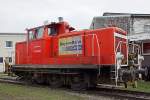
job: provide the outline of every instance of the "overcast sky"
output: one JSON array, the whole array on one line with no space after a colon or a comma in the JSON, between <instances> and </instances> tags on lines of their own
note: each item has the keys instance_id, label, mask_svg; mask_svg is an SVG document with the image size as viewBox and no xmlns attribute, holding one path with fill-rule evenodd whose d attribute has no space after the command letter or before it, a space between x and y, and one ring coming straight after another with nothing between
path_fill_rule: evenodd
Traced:
<instances>
[{"instance_id":1,"label":"overcast sky","mask_svg":"<svg viewBox=\"0 0 150 100\"><path fill-rule=\"evenodd\" d=\"M30 28L35 26L42 25L45 20L53 21L53 22L58 20L56 19L60 16L64 17L64 21L65 20L69 22L71 26L75 27L77 29L88 29L94 16L100 16L105 12L113 12L132 13L149 13L150 15L150 0L0 0L0 32L25 32L25 28Z\"/></svg>"}]
</instances>

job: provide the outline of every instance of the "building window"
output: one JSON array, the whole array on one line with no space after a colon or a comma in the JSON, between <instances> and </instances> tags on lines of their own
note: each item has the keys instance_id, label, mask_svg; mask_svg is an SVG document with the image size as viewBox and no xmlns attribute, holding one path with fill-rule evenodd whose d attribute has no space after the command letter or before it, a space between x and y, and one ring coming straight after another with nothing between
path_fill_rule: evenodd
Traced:
<instances>
[{"instance_id":1,"label":"building window","mask_svg":"<svg viewBox=\"0 0 150 100\"><path fill-rule=\"evenodd\" d=\"M6 41L6 47L11 48L9 47L13 47L13 42L11 41Z\"/></svg>"},{"instance_id":2,"label":"building window","mask_svg":"<svg viewBox=\"0 0 150 100\"><path fill-rule=\"evenodd\" d=\"M0 63L3 63L3 57L0 57Z\"/></svg>"},{"instance_id":3,"label":"building window","mask_svg":"<svg viewBox=\"0 0 150 100\"><path fill-rule=\"evenodd\" d=\"M143 55L150 55L150 43L143 43Z\"/></svg>"},{"instance_id":4,"label":"building window","mask_svg":"<svg viewBox=\"0 0 150 100\"><path fill-rule=\"evenodd\" d=\"M12 57L6 57L5 59L10 63L12 63Z\"/></svg>"},{"instance_id":5,"label":"building window","mask_svg":"<svg viewBox=\"0 0 150 100\"><path fill-rule=\"evenodd\" d=\"M150 33L150 25L144 25L144 32L146 33Z\"/></svg>"}]
</instances>

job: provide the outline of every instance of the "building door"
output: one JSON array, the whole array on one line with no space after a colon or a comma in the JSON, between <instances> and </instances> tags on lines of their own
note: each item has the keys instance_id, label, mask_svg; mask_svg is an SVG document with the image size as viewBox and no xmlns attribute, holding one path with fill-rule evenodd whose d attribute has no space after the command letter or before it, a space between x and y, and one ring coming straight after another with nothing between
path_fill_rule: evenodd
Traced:
<instances>
[{"instance_id":1,"label":"building door","mask_svg":"<svg viewBox=\"0 0 150 100\"><path fill-rule=\"evenodd\" d=\"M0 72L4 72L4 66L3 61L3 57L0 57Z\"/></svg>"}]
</instances>

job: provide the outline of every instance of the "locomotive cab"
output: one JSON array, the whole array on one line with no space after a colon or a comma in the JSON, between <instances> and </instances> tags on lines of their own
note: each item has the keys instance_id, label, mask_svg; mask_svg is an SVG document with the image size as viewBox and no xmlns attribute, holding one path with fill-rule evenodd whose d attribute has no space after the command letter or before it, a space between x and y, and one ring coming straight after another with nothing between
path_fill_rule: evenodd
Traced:
<instances>
[{"instance_id":1,"label":"locomotive cab","mask_svg":"<svg viewBox=\"0 0 150 100\"><path fill-rule=\"evenodd\" d=\"M54 36L62 34L67 33L74 30L74 28L70 27L67 22L61 22L57 23L53 22L50 24L34 28L28 29L27 30L28 38L27 36L28 40L33 40L46 37L50 36Z\"/></svg>"}]
</instances>

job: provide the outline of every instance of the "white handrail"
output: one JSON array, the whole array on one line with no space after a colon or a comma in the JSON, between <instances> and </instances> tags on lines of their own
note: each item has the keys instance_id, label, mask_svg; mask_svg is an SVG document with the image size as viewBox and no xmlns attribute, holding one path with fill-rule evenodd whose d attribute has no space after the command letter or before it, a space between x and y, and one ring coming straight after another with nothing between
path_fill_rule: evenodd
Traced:
<instances>
[{"instance_id":1,"label":"white handrail","mask_svg":"<svg viewBox=\"0 0 150 100\"><path fill-rule=\"evenodd\" d=\"M121 48L122 48L122 44L126 44L126 48L129 48L128 47L128 46L127 42L119 41L119 43L118 43L116 48L114 49L116 49L115 52L115 77L116 87L118 84L118 72L117 65L116 66L117 62L116 58L117 60L116 56L117 52L120 46L120 51L120 53L122 49ZM127 55L125 56L127 56L126 60L127 62L127 66L128 64L128 49L127 50Z\"/></svg>"},{"instance_id":2,"label":"white handrail","mask_svg":"<svg viewBox=\"0 0 150 100\"><path fill-rule=\"evenodd\" d=\"M123 48L121 46L122 44L126 44L127 48L127 66L129 64L128 57L129 49L128 51L129 47L130 44L134 46L133 47L137 46L138 48L138 54L141 54L140 50L141 50L140 46L136 44L124 42L123 41L119 41L119 42L116 48L115 53L116 54L118 49L120 48L118 47ZM116 81L116 85L117 85L118 77L118 72L116 64L115 65L115 75L116 79L115 77ZM120 52L121 52L121 51L120 50ZM117 60L116 59L116 61L117 61Z\"/></svg>"},{"instance_id":3,"label":"white handrail","mask_svg":"<svg viewBox=\"0 0 150 100\"><path fill-rule=\"evenodd\" d=\"M86 36L84 37L88 36L92 36L92 42L93 40L92 45L93 48L94 46L94 38L95 40L94 35L96 37L96 41L98 48L98 62L99 74L100 76L100 47L99 40L97 36L97 34L93 33L92 34L88 34L80 35L81 36ZM92 49L93 57L95 55L93 50L95 49Z\"/></svg>"}]
</instances>

